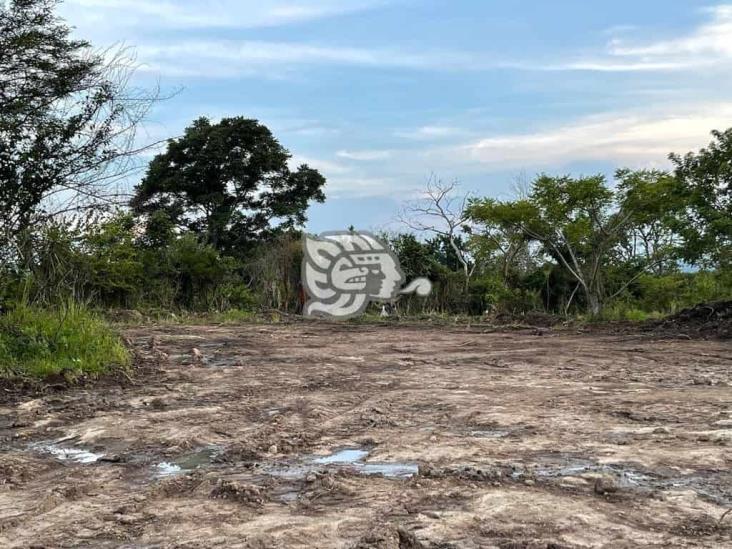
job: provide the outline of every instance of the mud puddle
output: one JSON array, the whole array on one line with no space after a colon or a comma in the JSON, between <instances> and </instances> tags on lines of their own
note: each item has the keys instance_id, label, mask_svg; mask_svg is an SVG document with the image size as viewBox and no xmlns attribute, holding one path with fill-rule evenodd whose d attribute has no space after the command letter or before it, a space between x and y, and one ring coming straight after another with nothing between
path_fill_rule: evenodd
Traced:
<instances>
[{"instance_id":1,"label":"mud puddle","mask_svg":"<svg viewBox=\"0 0 732 549\"><path fill-rule=\"evenodd\" d=\"M613 480L616 487L620 489L648 492L672 490L691 490L701 497L717 504L727 506L732 505L732 472L718 471L702 471L690 474L681 474L669 469L662 469L655 471L649 471L627 463L599 463L591 459L571 456L548 456L541 458L532 466L513 466L511 477L517 480L533 479L550 481L570 477L581 477L591 475L603 475Z\"/></svg>"},{"instance_id":2,"label":"mud puddle","mask_svg":"<svg viewBox=\"0 0 732 549\"><path fill-rule=\"evenodd\" d=\"M210 445L185 454L173 460L163 461L155 464L153 468L153 473L155 477L162 478L169 477L189 473L198 469L211 467L215 459L221 454L223 450L220 446Z\"/></svg>"},{"instance_id":3,"label":"mud puddle","mask_svg":"<svg viewBox=\"0 0 732 549\"><path fill-rule=\"evenodd\" d=\"M272 467L264 467L263 471L273 476L290 479L298 479L306 477L310 473L326 470L338 470L361 475L380 475L388 478L403 479L410 478L418 473L418 464L408 462L369 462L364 460L370 455L370 450L362 447L341 448L327 456L308 456L292 463L278 464Z\"/></svg>"}]
</instances>

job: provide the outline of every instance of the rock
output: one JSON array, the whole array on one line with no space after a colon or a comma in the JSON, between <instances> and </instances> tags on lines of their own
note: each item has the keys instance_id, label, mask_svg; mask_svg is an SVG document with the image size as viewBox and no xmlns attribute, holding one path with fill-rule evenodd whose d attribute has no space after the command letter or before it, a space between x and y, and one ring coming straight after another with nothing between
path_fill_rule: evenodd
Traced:
<instances>
[{"instance_id":1,"label":"rock","mask_svg":"<svg viewBox=\"0 0 732 549\"><path fill-rule=\"evenodd\" d=\"M272 454L276 454L278 450L278 448L276 444L273 444L268 447L268 453Z\"/></svg>"},{"instance_id":2,"label":"rock","mask_svg":"<svg viewBox=\"0 0 732 549\"><path fill-rule=\"evenodd\" d=\"M600 495L603 495L617 492L620 489L615 478L609 475L604 475L596 478L594 485L594 492Z\"/></svg>"},{"instance_id":3,"label":"rock","mask_svg":"<svg viewBox=\"0 0 732 549\"><path fill-rule=\"evenodd\" d=\"M306 482L311 483L315 482L317 480L317 476L316 474L311 472L306 475L305 480Z\"/></svg>"},{"instance_id":4,"label":"rock","mask_svg":"<svg viewBox=\"0 0 732 549\"><path fill-rule=\"evenodd\" d=\"M199 364L203 364L205 360L205 358L203 354L199 349L194 347L193 349L192 347L191 353L193 357L194 363Z\"/></svg>"},{"instance_id":5,"label":"rock","mask_svg":"<svg viewBox=\"0 0 732 549\"><path fill-rule=\"evenodd\" d=\"M128 514L115 514L115 520L119 523L125 525L130 525L144 520L145 518L143 514L137 513L132 513Z\"/></svg>"},{"instance_id":6,"label":"rock","mask_svg":"<svg viewBox=\"0 0 732 549\"><path fill-rule=\"evenodd\" d=\"M221 499L233 501L244 504L253 505L260 505L264 503L264 497L262 489L258 486L220 479L218 479L213 490L211 491L210 496L213 499Z\"/></svg>"}]
</instances>

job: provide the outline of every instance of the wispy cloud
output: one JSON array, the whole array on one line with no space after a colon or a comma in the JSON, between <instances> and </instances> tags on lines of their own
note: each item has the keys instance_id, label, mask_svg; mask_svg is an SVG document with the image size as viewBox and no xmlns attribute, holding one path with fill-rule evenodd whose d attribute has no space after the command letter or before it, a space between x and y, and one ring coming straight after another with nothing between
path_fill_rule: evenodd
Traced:
<instances>
[{"instance_id":1,"label":"wispy cloud","mask_svg":"<svg viewBox=\"0 0 732 549\"><path fill-rule=\"evenodd\" d=\"M552 59L547 55L541 63L532 59L508 58L485 52L451 51L441 49L397 47L350 47L346 44L244 40L223 40L215 38L197 39L191 37L190 29L214 31L222 27L243 29L291 24L352 13L392 4L402 0L220 0L213 2L186 0L66 0L61 6L61 13L80 29L82 35L102 42L126 39L138 45L138 55L144 69L166 75L196 77L230 77L254 75L280 77L299 67L316 64L451 71L480 71L493 70L623 72L677 71L732 66L732 4L721 4L704 11L705 20L682 36L666 40L633 39L642 29L627 25L608 29L611 39L603 52L565 59ZM162 31L159 36L150 31Z\"/></svg>"},{"instance_id":2,"label":"wispy cloud","mask_svg":"<svg viewBox=\"0 0 732 549\"><path fill-rule=\"evenodd\" d=\"M350 160L361 161L372 161L389 159L392 155L392 151L388 150L369 150L353 151L341 150L336 152L337 157Z\"/></svg>"},{"instance_id":3,"label":"wispy cloud","mask_svg":"<svg viewBox=\"0 0 732 549\"><path fill-rule=\"evenodd\" d=\"M568 124L534 133L503 135L488 137L450 149L434 152L438 156L504 168L525 167L538 169L548 166L559 166L566 163L591 160L596 161L609 161L619 165L664 164L669 152L683 153L706 144L712 129L722 129L732 126L732 102L691 105L675 105L662 109L648 109L642 112L613 112L583 118Z\"/></svg>"},{"instance_id":4,"label":"wispy cloud","mask_svg":"<svg viewBox=\"0 0 732 549\"><path fill-rule=\"evenodd\" d=\"M433 69L455 70L476 68L474 57L457 52L431 51L408 52L394 49L366 48L354 48L298 42L239 41L183 41L156 45L143 45L137 48L138 57L143 64L143 70L166 74L205 77L231 77L244 75L268 73L275 76L286 74L287 70L305 65L341 65L386 68Z\"/></svg>"},{"instance_id":5,"label":"wispy cloud","mask_svg":"<svg viewBox=\"0 0 732 549\"><path fill-rule=\"evenodd\" d=\"M176 28L183 29L213 27L248 28L275 26L313 20L366 10L387 4L390 0L217 0L213 1L187 0L66 0L62 6L62 14L69 16L79 26L93 28L95 24L136 27Z\"/></svg>"},{"instance_id":6,"label":"wispy cloud","mask_svg":"<svg viewBox=\"0 0 732 549\"><path fill-rule=\"evenodd\" d=\"M646 41L632 41L626 38L612 38L604 55L586 59L582 59L559 63L550 63L543 67L547 70L572 70L613 72L666 71L732 66L732 4L723 4L703 10L707 17L707 21L693 29L685 35L668 40ZM615 33L627 35L632 28L624 28L621 30L615 29Z\"/></svg>"},{"instance_id":7,"label":"wispy cloud","mask_svg":"<svg viewBox=\"0 0 732 549\"><path fill-rule=\"evenodd\" d=\"M399 130L394 132L394 135L405 139L421 141L436 140L458 136L465 133L465 130L456 127L436 125L426 125L424 126L409 130Z\"/></svg>"},{"instance_id":8,"label":"wispy cloud","mask_svg":"<svg viewBox=\"0 0 732 549\"><path fill-rule=\"evenodd\" d=\"M404 187L404 179L393 176L366 176L350 175L348 176L337 176L328 178L326 186L326 193L329 198L358 197L374 197L381 196L385 197L394 195L394 191Z\"/></svg>"},{"instance_id":9,"label":"wispy cloud","mask_svg":"<svg viewBox=\"0 0 732 549\"><path fill-rule=\"evenodd\" d=\"M323 159L299 155L293 155L289 162L290 169L294 169L303 164L307 164L309 167L317 169L327 176L338 176L350 173L352 169L343 164Z\"/></svg>"}]
</instances>

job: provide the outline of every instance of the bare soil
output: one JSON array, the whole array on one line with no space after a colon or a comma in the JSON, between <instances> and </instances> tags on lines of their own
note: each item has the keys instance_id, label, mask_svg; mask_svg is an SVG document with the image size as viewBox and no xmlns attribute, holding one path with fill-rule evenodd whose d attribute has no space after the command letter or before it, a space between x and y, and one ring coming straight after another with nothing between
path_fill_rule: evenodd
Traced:
<instances>
[{"instance_id":1,"label":"bare soil","mask_svg":"<svg viewBox=\"0 0 732 549\"><path fill-rule=\"evenodd\" d=\"M311 323L286 325L142 327L125 331L144 366L131 382L110 382L22 397L6 392L0 409L0 547L335 547L428 548L732 547L732 513L719 520L732 505L732 348L729 342L663 338L645 334L580 334L542 329L499 333L474 327L368 326Z\"/></svg>"}]
</instances>

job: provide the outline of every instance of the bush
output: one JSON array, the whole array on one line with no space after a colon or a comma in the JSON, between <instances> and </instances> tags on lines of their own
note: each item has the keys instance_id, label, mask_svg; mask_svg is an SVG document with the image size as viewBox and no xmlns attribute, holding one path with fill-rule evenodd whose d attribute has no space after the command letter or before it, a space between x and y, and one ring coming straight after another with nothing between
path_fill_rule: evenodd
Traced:
<instances>
[{"instance_id":1,"label":"bush","mask_svg":"<svg viewBox=\"0 0 732 549\"><path fill-rule=\"evenodd\" d=\"M130 356L120 340L105 323L81 306L71 303L58 310L49 310L19 305L0 316L0 377L28 376L41 378L54 374L62 374L73 379L81 374L98 375L113 367L129 367Z\"/></svg>"}]
</instances>

